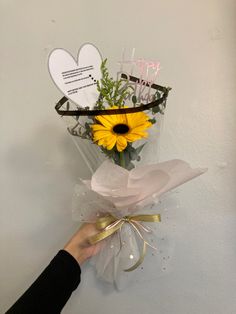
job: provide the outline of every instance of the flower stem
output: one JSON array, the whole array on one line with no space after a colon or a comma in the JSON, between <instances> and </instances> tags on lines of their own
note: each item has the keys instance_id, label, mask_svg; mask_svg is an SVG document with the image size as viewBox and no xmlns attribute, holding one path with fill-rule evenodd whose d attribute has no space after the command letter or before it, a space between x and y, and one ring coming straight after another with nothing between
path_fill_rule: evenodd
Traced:
<instances>
[{"instance_id":1,"label":"flower stem","mask_svg":"<svg viewBox=\"0 0 236 314\"><path fill-rule=\"evenodd\" d=\"M125 163L124 152L120 152L120 166L124 168L125 168Z\"/></svg>"}]
</instances>

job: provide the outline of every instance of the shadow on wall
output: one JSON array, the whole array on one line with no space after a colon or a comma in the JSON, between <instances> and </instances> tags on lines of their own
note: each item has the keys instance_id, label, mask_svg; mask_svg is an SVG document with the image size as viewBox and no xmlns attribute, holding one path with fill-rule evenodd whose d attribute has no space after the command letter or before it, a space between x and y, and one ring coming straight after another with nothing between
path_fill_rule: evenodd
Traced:
<instances>
[{"instance_id":1,"label":"shadow on wall","mask_svg":"<svg viewBox=\"0 0 236 314\"><path fill-rule=\"evenodd\" d=\"M74 145L66 131L62 132L56 128L46 125L39 128L26 139L22 138L17 141L14 145L10 146L4 157L5 171L4 186L5 190L4 201L6 208L5 219L10 222L8 234L11 228L15 236L19 235L23 239L28 242L32 242L34 246L43 249L44 244L51 239L57 243L65 241L65 236L70 236L73 231L70 227L77 229L79 224L72 221L71 210L71 202L74 186L79 177L85 178L89 176L89 172L79 152Z\"/></svg>"},{"instance_id":2,"label":"shadow on wall","mask_svg":"<svg viewBox=\"0 0 236 314\"><path fill-rule=\"evenodd\" d=\"M7 152L5 165L8 166L7 171L23 177L27 177L33 181L44 174L53 173L58 173L62 172L66 174L67 179L74 181L79 177L86 177L90 175L80 153L71 140L70 135L66 132L57 132L57 130L51 126L46 125L37 130L37 133L32 134L31 138L26 141L22 141L20 144L12 146Z\"/></svg>"}]
</instances>

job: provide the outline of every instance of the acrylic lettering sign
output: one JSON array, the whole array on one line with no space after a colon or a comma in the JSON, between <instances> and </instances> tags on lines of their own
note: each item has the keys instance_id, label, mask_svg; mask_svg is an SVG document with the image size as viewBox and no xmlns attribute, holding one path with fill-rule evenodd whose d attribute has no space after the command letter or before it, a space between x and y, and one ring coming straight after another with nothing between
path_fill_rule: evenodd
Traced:
<instances>
[{"instance_id":1,"label":"acrylic lettering sign","mask_svg":"<svg viewBox=\"0 0 236 314\"><path fill-rule=\"evenodd\" d=\"M101 80L101 73L100 69L102 58L98 49L93 44L85 44L79 49L77 60L74 59L72 55L63 49L56 49L52 51L49 57L48 64L50 75L57 86L65 96L81 107L85 108L86 107L92 108L97 100L99 95L97 88L97 80Z\"/></svg>"},{"instance_id":2,"label":"acrylic lettering sign","mask_svg":"<svg viewBox=\"0 0 236 314\"><path fill-rule=\"evenodd\" d=\"M160 62L154 61L150 61L142 59L135 59L134 56L135 52L135 48L133 48L131 56L132 57L127 59L125 56L125 50L123 49L122 55L122 59L123 60L119 61L120 65L120 70L117 74L117 79L121 78L121 75L125 76L127 80L127 84L133 89L133 92L128 95L126 100L132 98L134 95L136 99L136 104L141 104L141 103L145 104L154 101L157 97L157 92L153 93L152 84L155 84L160 68ZM139 79L135 82L130 82L130 76L132 76L134 75Z\"/></svg>"}]
</instances>

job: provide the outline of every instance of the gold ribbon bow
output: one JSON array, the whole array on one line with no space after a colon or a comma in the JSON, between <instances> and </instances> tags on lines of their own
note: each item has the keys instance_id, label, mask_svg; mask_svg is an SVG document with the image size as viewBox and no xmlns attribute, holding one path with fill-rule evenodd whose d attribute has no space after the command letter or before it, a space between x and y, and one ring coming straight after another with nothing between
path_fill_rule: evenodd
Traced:
<instances>
[{"instance_id":1,"label":"gold ribbon bow","mask_svg":"<svg viewBox=\"0 0 236 314\"><path fill-rule=\"evenodd\" d=\"M147 242L144 238L142 234L142 230L146 232L150 232L151 231L140 223L143 222L160 222L161 218L160 214L149 215L145 215L125 216L121 218L118 218L110 214L106 215L108 216L102 217L97 219L96 224L97 229L102 231L97 234L89 238L89 243L93 245L103 240L112 235L116 232L121 229L124 223L129 223L137 233L143 242L143 247L139 259L133 266L123 271L132 271L136 269L143 261L146 254L146 247L147 245L155 249L154 247Z\"/></svg>"}]
</instances>

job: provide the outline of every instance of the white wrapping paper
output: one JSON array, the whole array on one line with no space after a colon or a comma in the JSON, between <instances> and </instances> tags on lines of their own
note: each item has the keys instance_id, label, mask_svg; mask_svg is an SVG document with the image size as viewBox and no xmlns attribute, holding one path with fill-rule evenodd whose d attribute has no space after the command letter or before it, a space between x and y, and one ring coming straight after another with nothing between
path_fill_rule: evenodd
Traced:
<instances>
[{"instance_id":1,"label":"white wrapping paper","mask_svg":"<svg viewBox=\"0 0 236 314\"><path fill-rule=\"evenodd\" d=\"M162 222L156 223L141 223L145 226L151 227L151 232L144 232L143 236L147 242L156 247L156 250L148 246L148 253L140 267L132 272L127 273L123 270L132 266L138 261L140 254L140 247L143 242L129 223L125 223L120 230L103 241L102 249L98 255L91 260L95 267L98 277L108 282L113 283L119 290L127 285L132 276L137 278L137 273L148 265L152 267L154 272L159 273L166 267L162 266L170 259L172 247L165 231L166 224L167 224L165 209L160 201L166 193L180 185L204 173L206 169L193 169L185 162L181 160L172 160L164 162L150 165L138 166L130 171L116 165L109 161L104 161L92 176L91 180L85 181L80 181L76 187L73 199L73 216L74 220L82 222L95 222L98 218L110 213L119 218L129 215L146 214L162 214Z\"/></svg>"}]
</instances>

